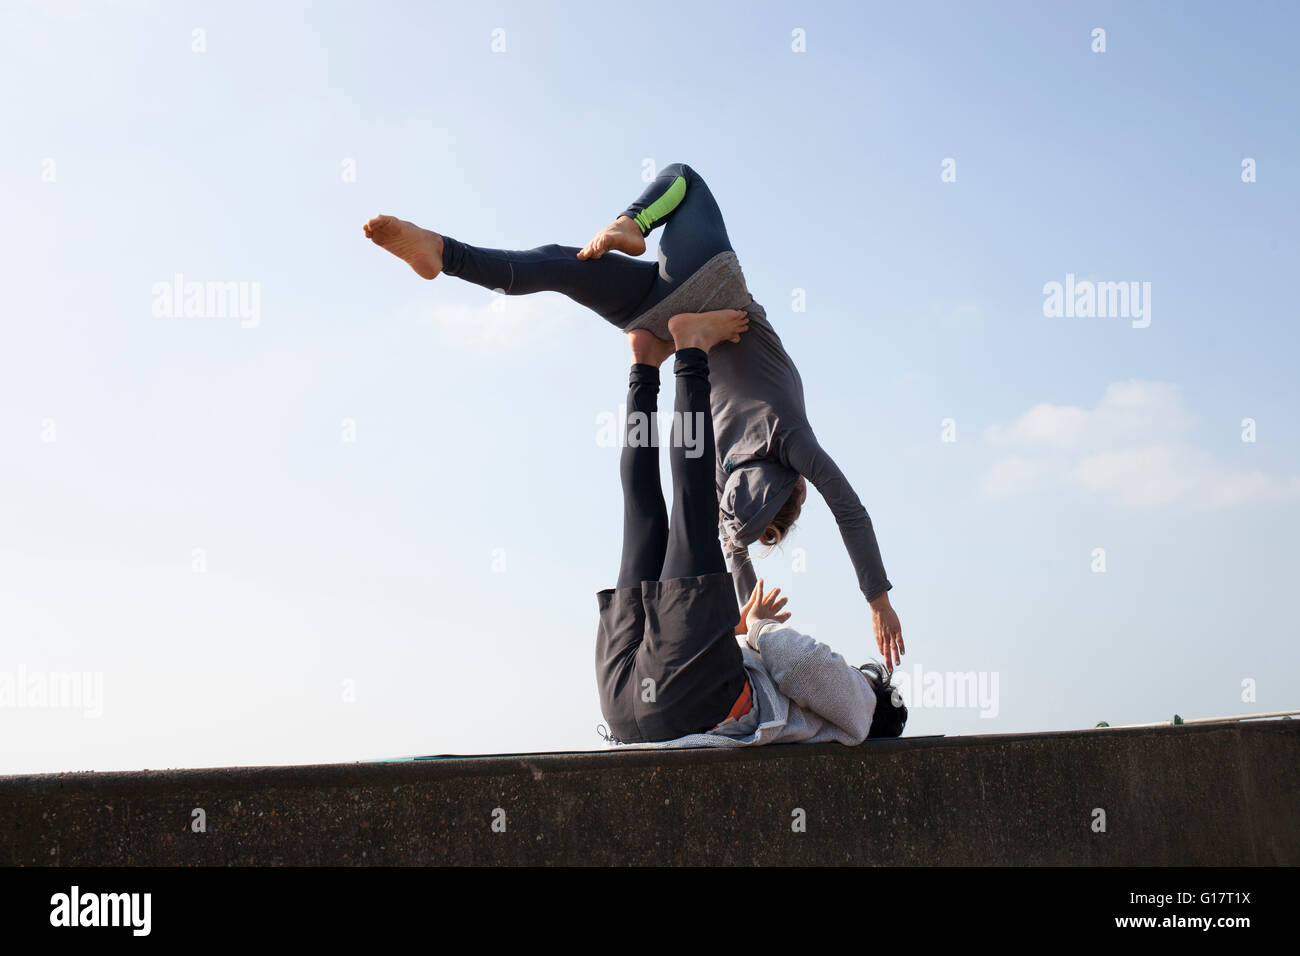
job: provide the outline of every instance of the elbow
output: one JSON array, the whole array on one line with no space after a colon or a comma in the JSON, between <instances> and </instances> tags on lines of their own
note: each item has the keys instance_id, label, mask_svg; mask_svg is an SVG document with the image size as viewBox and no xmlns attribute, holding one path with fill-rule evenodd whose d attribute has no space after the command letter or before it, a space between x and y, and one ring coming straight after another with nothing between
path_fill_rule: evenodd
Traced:
<instances>
[{"instance_id":1,"label":"elbow","mask_svg":"<svg viewBox=\"0 0 1300 956\"><path fill-rule=\"evenodd\" d=\"M861 696L859 703L851 710L847 724L843 729L853 737L856 745L864 742L869 736L879 703L878 699L872 691Z\"/></svg>"},{"instance_id":2,"label":"elbow","mask_svg":"<svg viewBox=\"0 0 1300 956\"><path fill-rule=\"evenodd\" d=\"M872 718L871 709L863 708L854 713L849 721L849 726L843 728L852 738L855 746L863 743L869 737Z\"/></svg>"}]
</instances>

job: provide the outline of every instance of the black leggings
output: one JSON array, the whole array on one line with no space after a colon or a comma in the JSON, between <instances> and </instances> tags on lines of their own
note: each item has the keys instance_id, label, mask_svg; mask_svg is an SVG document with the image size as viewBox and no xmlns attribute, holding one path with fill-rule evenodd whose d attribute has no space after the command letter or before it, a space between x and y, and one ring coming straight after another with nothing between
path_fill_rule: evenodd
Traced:
<instances>
[{"instance_id":1,"label":"black leggings","mask_svg":"<svg viewBox=\"0 0 1300 956\"><path fill-rule=\"evenodd\" d=\"M544 291L560 292L620 328L665 298L711 258L732 249L718 205L701 176L683 163L667 165L634 203L621 213L636 221L644 236L663 224L658 264L610 251L598 259L578 260L579 247L552 244L521 251L477 248L444 235L443 272L507 295L521 295Z\"/></svg>"},{"instance_id":2,"label":"black leggings","mask_svg":"<svg viewBox=\"0 0 1300 956\"><path fill-rule=\"evenodd\" d=\"M643 581L666 580L725 572L725 563L718 538L713 429L710 408L710 387L707 354L700 349L690 348L677 351L674 366L676 384L675 409L669 453L673 486L672 518L667 515L661 486L656 422L659 369L648 365L632 365L620 469L624 500L623 546L617 589L636 587Z\"/></svg>"}]
</instances>

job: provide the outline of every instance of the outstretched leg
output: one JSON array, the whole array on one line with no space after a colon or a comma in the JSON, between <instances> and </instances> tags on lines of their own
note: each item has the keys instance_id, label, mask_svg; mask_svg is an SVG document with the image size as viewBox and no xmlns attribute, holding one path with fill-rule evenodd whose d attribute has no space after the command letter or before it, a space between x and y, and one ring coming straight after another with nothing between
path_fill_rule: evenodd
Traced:
<instances>
[{"instance_id":1,"label":"outstretched leg","mask_svg":"<svg viewBox=\"0 0 1300 956\"><path fill-rule=\"evenodd\" d=\"M647 331L636 331L628 334L633 354L626 408L624 439L620 460L620 472L624 503L622 555L616 589L636 587L643 581L659 580L668 541L668 517L660 481L657 400L660 383L659 366L671 350Z\"/></svg>"},{"instance_id":2,"label":"outstretched leg","mask_svg":"<svg viewBox=\"0 0 1300 956\"><path fill-rule=\"evenodd\" d=\"M615 222L584 248L551 244L528 250L507 250L476 247L392 216L376 216L364 225L365 236L404 260L423 278L430 279L444 273L511 296L552 290L565 295L620 328L661 301L715 255L732 250L718 204L701 176L687 164L675 163L665 167ZM658 266L619 254L618 249L636 256L645 250L644 235L663 225Z\"/></svg>"},{"instance_id":3,"label":"outstretched leg","mask_svg":"<svg viewBox=\"0 0 1300 956\"><path fill-rule=\"evenodd\" d=\"M619 255L609 255L593 261L579 261L577 247L548 245L529 250L508 250L479 248L391 216L380 215L367 222L362 230L372 241L406 261L422 277L431 280L443 272L506 295L522 295L545 291L560 292L620 328L629 322L658 279L655 265Z\"/></svg>"},{"instance_id":4,"label":"outstretched leg","mask_svg":"<svg viewBox=\"0 0 1300 956\"><path fill-rule=\"evenodd\" d=\"M617 255L606 256L596 261L578 261L576 247L551 244L529 250L517 251L478 248L444 236L446 247L444 272L507 295L522 295L545 291L560 292L620 328L635 316L637 308L658 278L653 264Z\"/></svg>"},{"instance_id":5,"label":"outstretched leg","mask_svg":"<svg viewBox=\"0 0 1300 956\"><path fill-rule=\"evenodd\" d=\"M676 395L672 439L669 453L673 484L673 504L666 552L659 580L699 576L727 571L718 536L718 504L715 480L715 447L710 401L708 350L722 341L737 341L748 327L748 315L740 310L722 310L715 312L676 316L668 323L677 348L675 361Z\"/></svg>"},{"instance_id":6,"label":"outstretched leg","mask_svg":"<svg viewBox=\"0 0 1300 956\"><path fill-rule=\"evenodd\" d=\"M644 329L627 333L633 354L620 465L624 505L623 543L617 589L639 586L642 582L726 571L718 539L714 452L707 351L722 341L737 341L748 327L748 315L740 310L720 310L715 312L676 316L671 323L675 343L666 344ZM674 495L672 518L667 513L660 481L657 406L660 364L676 350L676 398L670 455Z\"/></svg>"}]
</instances>

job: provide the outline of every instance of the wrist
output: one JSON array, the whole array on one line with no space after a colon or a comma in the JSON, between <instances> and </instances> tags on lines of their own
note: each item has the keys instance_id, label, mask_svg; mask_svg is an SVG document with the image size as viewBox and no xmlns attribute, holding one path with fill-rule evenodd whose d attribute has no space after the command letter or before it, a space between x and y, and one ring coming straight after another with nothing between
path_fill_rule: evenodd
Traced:
<instances>
[{"instance_id":1,"label":"wrist","mask_svg":"<svg viewBox=\"0 0 1300 956\"><path fill-rule=\"evenodd\" d=\"M757 618L748 628L746 634L746 642L753 650L758 650L758 641L760 633L764 625L770 623L777 623L774 619L766 618Z\"/></svg>"},{"instance_id":2,"label":"wrist","mask_svg":"<svg viewBox=\"0 0 1300 956\"><path fill-rule=\"evenodd\" d=\"M874 611L881 611L890 607L889 595L889 591L885 591L870 600L869 604Z\"/></svg>"}]
</instances>

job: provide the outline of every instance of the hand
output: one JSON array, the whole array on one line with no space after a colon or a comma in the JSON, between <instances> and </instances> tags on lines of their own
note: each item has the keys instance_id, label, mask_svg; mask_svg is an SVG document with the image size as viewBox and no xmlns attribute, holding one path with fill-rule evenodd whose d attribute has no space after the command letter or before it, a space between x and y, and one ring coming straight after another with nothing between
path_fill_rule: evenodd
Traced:
<instances>
[{"instance_id":1,"label":"hand","mask_svg":"<svg viewBox=\"0 0 1300 956\"><path fill-rule=\"evenodd\" d=\"M788 598L780 597L780 589L776 588L765 594L763 590L763 580L759 579L740 615L740 622L736 629L736 635L746 635L758 621L770 619L783 623L789 620L791 616L790 612L782 612Z\"/></svg>"},{"instance_id":2,"label":"hand","mask_svg":"<svg viewBox=\"0 0 1300 956\"><path fill-rule=\"evenodd\" d=\"M886 669L890 671L901 662L901 656L905 651L899 619L889 602L888 592L884 592L871 601L875 637L878 649L883 658Z\"/></svg>"}]
</instances>

